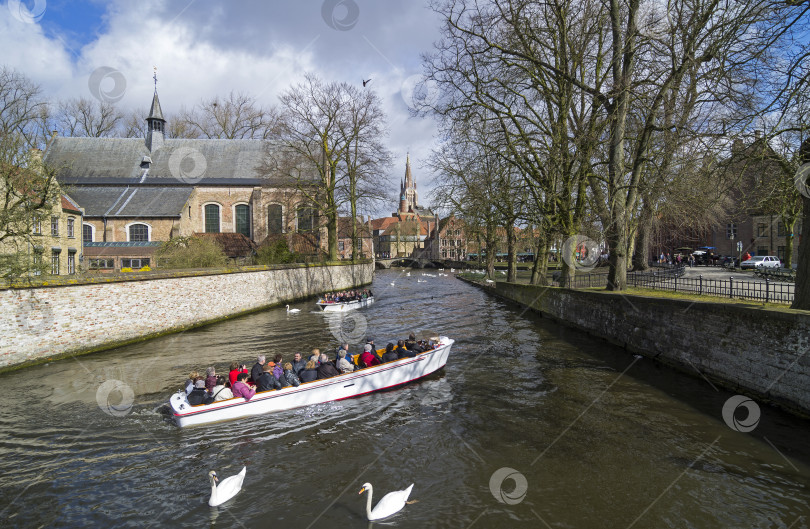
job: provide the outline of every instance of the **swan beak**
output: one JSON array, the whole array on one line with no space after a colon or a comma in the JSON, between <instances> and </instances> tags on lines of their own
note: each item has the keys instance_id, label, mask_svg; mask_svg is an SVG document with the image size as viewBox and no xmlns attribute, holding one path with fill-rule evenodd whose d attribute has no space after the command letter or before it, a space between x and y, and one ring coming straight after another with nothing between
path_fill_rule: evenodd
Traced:
<instances>
[{"instance_id":1,"label":"swan beak","mask_svg":"<svg viewBox=\"0 0 810 529\"><path fill-rule=\"evenodd\" d=\"M361 489L358 493L359 494L363 494L361 493L365 492L366 488L365 487Z\"/></svg>"}]
</instances>

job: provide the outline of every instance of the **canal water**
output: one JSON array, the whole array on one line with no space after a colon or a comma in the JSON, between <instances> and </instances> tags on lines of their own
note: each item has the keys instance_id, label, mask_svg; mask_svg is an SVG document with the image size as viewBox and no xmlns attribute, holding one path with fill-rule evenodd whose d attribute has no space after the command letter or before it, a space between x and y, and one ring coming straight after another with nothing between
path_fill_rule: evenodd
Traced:
<instances>
[{"instance_id":1,"label":"canal water","mask_svg":"<svg viewBox=\"0 0 810 529\"><path fill-rule=\"evenodd\" d=\"M765 406L722 416L724 407L733 411L735 394L715 388L699 376L687 376L547 321L440 272L378 271L373 287L378 302L343 319L312 312L312 302L298 303L299 315L276 309L102 353L63 360L0 376L3 405L0 415L0 527L203 527L366 528L365 497L357 494L365 481L374 484L375 502L385 493L415 483L411 498L418 501L381 525L411 528L806 528L810 527L810 423ZM334 347L341 336L357 344L368 334L380 346L411 331L420 336L443 334L456 340L445 370L427 379L395 391L214 425L179 429L167 420L164 403L183 383L190 370L215 365L223 373L232 359L251 364L257 356ZM244 488L235 499L218 508L208 508L208 470L215 469L222 478L236 473L247 466Z\"/></svg>"}]
</instances>

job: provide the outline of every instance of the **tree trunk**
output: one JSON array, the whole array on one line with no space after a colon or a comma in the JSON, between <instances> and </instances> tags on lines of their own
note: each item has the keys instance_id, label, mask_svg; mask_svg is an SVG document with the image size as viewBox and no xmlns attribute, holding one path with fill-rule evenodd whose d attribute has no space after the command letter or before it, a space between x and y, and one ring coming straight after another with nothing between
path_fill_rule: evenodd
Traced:
<instances>
[{"instance_id":1,"label":"tree trunk","mask_svg":"<svg viewBox=\"0 0 810 529\"><path fill-rule=\"evenodd\" d=\"M796 223L796 217L787 220L783 217L782 219L784 227L786 231L785 252L785 258L783 266L789 269L792 267L792 255L794 243L794 231Z\"/></svg>"},{"instance_id":2,"label":"tree trunk","mask_svg":"<svg viewBox=\"0 0 810 529\"><path fill-rule=\"evenodd\" d=\"M802 228L803 234L800 242L798 254L798 262L794 301L790 308L805 310L810 310L810 240L808 240L810 233L810 197L803 194L802 199L803 210L802 217ZM806 139L802 144L800 150L800 163L805 164L810 163L810 139ZM810 178L805 183L805 190L810 184Z\"/></svg>"},{"instance_id":3,"label":"tree trunk","mask_svg":"<svg viewBox=\"0 0 810 529\"><path fill-rule=\"evenodd\" d=\"M574 237L575 244L563 244L559 246L558 256L560 267L560 272L559 281L560 285L565 285L576 276L576 253L580 238L575 234L563 234L567 241Z\"/></svg>"},{"instance_id":4,"label":"tree trunk","mask_svg":"<svg viewBox=\"0 0 810 529\"><path fill-rule=\"evenodd\" d=\"M652 213L645 204L642 212L637 231L635 246L635 251L633 252L632 267L633 271L641 271L649 269L649 256L652 227Z\"/></svg>"},{"instance_id":5,"label":"tree trunk","mask_svg":"<svg viewBox=\"0 0 810 529\"><path fill-rule=\"evenodd\" d=\"M335 261L338 259L337 244L337 216L336 211L329 214L327 227L328 241L328 255L330 261Z\"/></svg>"},{"instance_id":6,"label":"tree trunk","mask_svg":"<svg viewBox=\"0 0 810 529\"><path fill-rule=\"evenodd\" d=\"M535 253L535 257L532 269L531 284L534 285L542 285L544 286L548 284L547 278L548 258L548 240L545 235L541 235L537 242Z\"/></svg>"},{"instance_id":7,"label":"tree trunk","mask_svg":"<svg viewBox=\"0 0 810 529\"><path fill-rule=\"evenodd\" d=\"M486 256L486 277L494 280L495 272L494 268L497 251L496 245L497 247L496 231L494 226L488 226L486 236L487 255Z\"/></svg>"},{"instance_id":8,"label":"tree trunk","mask_svg":"<svg viewBox=\"0 0 810 529\"><path fill-rule=\"evenodd\" d=\"M517 281L516 272L517 274L517 267L516 236L513 224L513 222L509 222L510 226L507 226L507 242L508 266L507 281L513 283Z\"/></svg>"},{"instance_id":9,"label":"tree trunk","mask_svg":"<svg viewBox=\"0 0 810 529\"><path fill-rule=\"evenodd\" d=\"M607 281L607 290L615 291L624 290L627 285L626 281L627 271L627 257L626 253L627 245L627 237L625 228L623 215L617 215L615 224L608 229L606 238L609 246L609 269Z\"/></svg>"},{"instance_id":10,"label":"tree trunk","mask_svg":"<svg viewBox=\"0 0 810 529\"><path fill-rule=\"evenodd\" d=\"M803 197L802 232L798 253L798 263L795 287L795 295L791 308L803 310L810 310L810 197Z\"/></svg>"}]
</instances>

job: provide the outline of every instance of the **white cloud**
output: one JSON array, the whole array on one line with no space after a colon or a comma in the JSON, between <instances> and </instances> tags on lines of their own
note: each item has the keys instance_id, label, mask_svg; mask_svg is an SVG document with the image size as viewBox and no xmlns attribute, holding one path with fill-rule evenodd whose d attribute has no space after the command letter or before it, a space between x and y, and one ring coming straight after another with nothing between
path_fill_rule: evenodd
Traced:
<instances>
[{"instance_id":1,"label":"white cloud","mask_svg":"<svg viewBox=\"0 0 810 529\"><path fill-rule=\"evenodd\" d=\"M437 37L437 17L417 3L394 0L355 0L360 12L355 26L347 32L330 28L321 15L322 2L242 2L224 5L206 1L178 2L116 0L108 5L101 32L79 51L68 48L69 38L48 37L37 24L26 24L11 17L8 9L0 9L0 47L8 52L2 61L40 83L50 98L89 97L88 79L94 70L104 65L119 70L126 78L126 93L118 105L122 108L148 107L152 97L152 66L158 66L158 88L164 112L170 113L210 97L240 91L256 96L263 104L276 104L279 93L301 78L304 72L313 71L324 79L360 84L363 79L373 78L369 88L378 91L389 119L389 146L398 158L391 175L396 182L404 173L406 151L410 150L413 171L424 203L431 177L419 168L419 163L426 158L435 134L435 126L429 118L412 118L399 92L406 78L421 72L420 53L427 52ZM77 28L67 28L65 34L76 32Z\"/></svg>"}]
</instances>

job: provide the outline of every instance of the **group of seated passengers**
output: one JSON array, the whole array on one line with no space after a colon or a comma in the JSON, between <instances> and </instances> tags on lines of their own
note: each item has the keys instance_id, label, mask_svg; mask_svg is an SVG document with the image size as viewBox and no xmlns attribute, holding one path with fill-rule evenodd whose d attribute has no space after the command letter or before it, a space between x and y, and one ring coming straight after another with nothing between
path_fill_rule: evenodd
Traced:
<instances>
[{"instance_id":1,"label":"group of seated passengers","mask_svg":"<svg viewBox=\"0 0 810 529\"><path fill-rule=\"evenodd\" d=\"M364 347L364 351L355 357L348 353L349 344L343 344L337 349L334 361L317 349L313 350L308 360L304 360L301 353L295 353L293 361L284 363L282 354L276 354L272 361L267 362L265 355L259 355L255 363L249 371L246 365L232 362L228 376L218 376L213 366L208 367L204 378L198 371L193 371L186 382L186 392L188 400L191 405L207 404L237 397L243 397L248 401L258 392L280 389L291 386L298 386L302 383L331 377L407 357L413 357L420 353L433 348L431 343L423 341L417 341L411 333L408 340L399 340L396 346L392 343L388 343L383 354L375 350L373 340L369 339Z\"/></svg>"},{"instance_id":2,"label":"group of seated passengers","mask_svg":"<svg viewBox=\"0 0 810 529\"><path fill-rule=\"evenodd\" d=\"M360 300L363 300L373 296L370 290L351 290L334 293L325 294L323 298L323 302L328 303L336 303Z\"/></svg>"}]
</instances>

